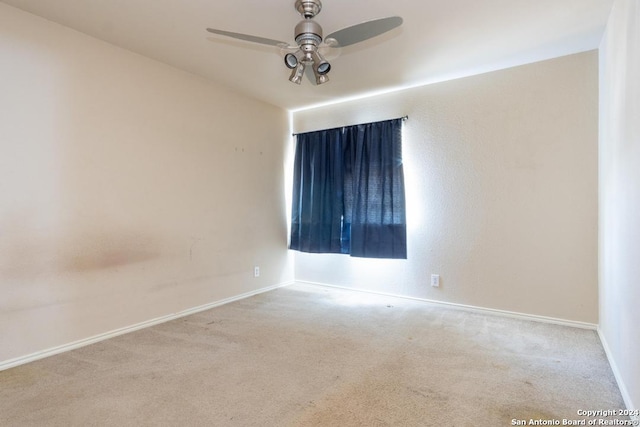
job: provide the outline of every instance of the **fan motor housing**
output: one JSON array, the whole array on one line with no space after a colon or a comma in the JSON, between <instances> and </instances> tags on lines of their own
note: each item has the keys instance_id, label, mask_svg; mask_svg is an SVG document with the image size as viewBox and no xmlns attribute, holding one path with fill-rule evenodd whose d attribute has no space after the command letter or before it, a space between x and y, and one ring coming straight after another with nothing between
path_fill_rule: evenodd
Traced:
<instances>
[{"instance_id":1,"label":"fan motor housing","mask_svg":"<svg viewBox=\"0 0 640 427\"><path fill-rule=\"evenodd\" d=\"M305 19L297 24L295 28L295 40L299 45L308 44L313 44L317 46L321 43L323 39L323 35L322 28L318 23L311 19Z\"/></svg>"}]
</instances>

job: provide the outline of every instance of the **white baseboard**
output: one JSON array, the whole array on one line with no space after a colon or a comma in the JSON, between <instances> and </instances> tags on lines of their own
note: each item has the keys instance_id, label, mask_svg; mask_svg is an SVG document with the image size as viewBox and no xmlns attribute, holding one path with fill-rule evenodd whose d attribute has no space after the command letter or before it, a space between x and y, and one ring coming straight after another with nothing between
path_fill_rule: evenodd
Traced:
<instances>
[{"instance_id":1,"label":"white baseboard","mask_svg":"<svg viewBox=\"0 0 640 427\"><path fill-rule=\"evenodd\" d=\"M397 298L432 304L444 305L464 310L490 314L507 317L553 324L597 331L597 325L590 323L528 314L488 308L427 299L381 292L352 288L342 286L306 281L296 280L297 283L315 286L326 287L371 294Z\"/></svg>"},{"instance_id":2,"label":"white baseboard","mask_svg":"<svg viewBox=\"0 0 640 427\"><path fill-rule=\"evenodd\" d=\"M606 338L599 327L597 330L599 337L612 370L627 409L632 410L639 410L640 407L634 405L622 376L606 339ZM635 421L640 425L640 416L635 416L630 418Z\"/></svg>"},{"instance_id":3,"label":"white baseboard","mask_svg":"<svg viewBox=\"0 0 640 427\"><path fill-rule=\"evenodd\" d=\"M72 350L142 329L183 317L253 296L280 288L292 285L295 282L291 281L259 289L228 298L185 310L149 320L94 336L38 352L5 361L0 361L0 371L8 369L31 362Z\"/></svg>"},{"instance_id":4,"label":"white baseboard","mask_svg":"<svg viewBox=\"0 0 640 427\"><path fill-rule=\"evenodd\" d=\"M611 352L606 339L596 324L587 323L494 309L453 303L387 293L345 287L335 285L298 280L294 282L287 282L267 287L203 305L167 315L70 343L16 358L0 362L0 371L4 370L99 342L115 337L193 314L253 296L297 283L314 286L332 288L397 298L432 304L444 305L469 311L479 312L520 319L554 324L592 330L596 330L598 334L619 387L627 409L638 409L632 401ZM631 417L635 421L640 422L640 417Z\"/></svg>"},{"instance_id":5,"label":"white baseboard","mask_svg":"<svg viewBox=\"0 0 640 427\"><path fill-rule=\"evenodd\" d=\"M0 362L0 371L75 349L121 335L183 317L236 301L279 288L289 286L295 283L324 287L404 299L425 303L443 305L465 310L491 314L508 317L554 324L592 330L597 330L597 325L588 323L520 313L474 306L453 303L387 293L345 287L335 285L298 280L294 282L288 282L259 289L232 297L146 321L70 343L16 358Z\"/></svg>"}]
</instances>

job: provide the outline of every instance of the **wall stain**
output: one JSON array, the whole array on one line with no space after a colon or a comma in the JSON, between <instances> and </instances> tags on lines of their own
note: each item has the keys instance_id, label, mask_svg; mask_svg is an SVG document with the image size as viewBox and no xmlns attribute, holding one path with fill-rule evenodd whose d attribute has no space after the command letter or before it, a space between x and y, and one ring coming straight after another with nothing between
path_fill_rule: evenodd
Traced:
<instances>
[{"instance_id":1,"label":"wall stain","mask_svg":"<svg viewBox=\"0 0 640 427\"><path fill-rule=\"evenodd\" d=\"M131 264L139 263L158 258L161 254L157 240L152 237L133 233L124 233L112 232L107 234L95 235L84 235L73 241L73 251L62 256L60 264L64 272L86 272L100 270L111 269Z\"/></svg>"}]
</instances>

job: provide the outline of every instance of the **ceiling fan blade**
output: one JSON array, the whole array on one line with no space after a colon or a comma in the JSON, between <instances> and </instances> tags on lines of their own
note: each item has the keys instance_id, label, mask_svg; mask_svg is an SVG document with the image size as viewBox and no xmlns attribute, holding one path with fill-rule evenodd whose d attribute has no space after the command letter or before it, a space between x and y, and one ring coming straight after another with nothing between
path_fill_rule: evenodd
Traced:
<instances>
[{"instance_id":1,"label":"ceiling fan blade","mask_svg":"<svg viewBox=\"0 0 640 427\"><path fill-rule=\"evenodd\" d=\"M393 16L369 21L351 26L337 31L325 37L330 38L337 40L337 41L341 47L347 46L375 37L391 30L399 26L403 23L403 19L398 16Z\"/></svg>"},{"instance_id":2,"label":"ceiling fan blade","mask_svg":"<svg viewBox=\"0 0 640 427\"><path fill-rule=\"evenodd\" d=\"M291 46L284 44L278 46L279 48L279 52L280 56L284 57L286 54L290 53L294 54L299 50L299 46Z\"/></svg>"},{"instance_id":3,"label":"ceiling fan blade","mask_svg":"<svg viewBox=\"0 0 640 427\"><path fill-rule=\"evenodd\" d=\"M341 47L335 39L329 38L325 38L322 44L318 47L318 51L328 62L339 57L342 51Z\"/></svg>"},{"instance_id":4,"label":"ceiling fan blade","mask_svg":"<svg viewBox=\"0 0 640 427\"><path fill-rule=\"evenodd\" d=\"M256 43L273 46L277 46L288 45L288 43L276 40L245 34L232 32L210 28L205 29L211 33L217 34L238 39L251 42Z\"/></svg>"}]
</instances>

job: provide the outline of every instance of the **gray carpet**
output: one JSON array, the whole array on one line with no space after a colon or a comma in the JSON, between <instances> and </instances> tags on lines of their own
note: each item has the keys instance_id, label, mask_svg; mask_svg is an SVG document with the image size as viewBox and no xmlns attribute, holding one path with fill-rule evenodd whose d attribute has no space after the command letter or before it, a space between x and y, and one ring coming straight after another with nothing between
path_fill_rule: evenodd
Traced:
<instances>
[{"instance_id":1,"label":"gray carpet","mask_svg":"<svg viewBox=\"0 0 640 427\"><path fill-rule=\"evenodd\" d=\"M247 426L509 426L514 419L582 419L577 410L616 409L625 407L596 333L592 331L489 315L400 299L303 285L294 285L32 363L0 372L0 426L138 426L142 425Z\"/></svg>"}]
</instances>

